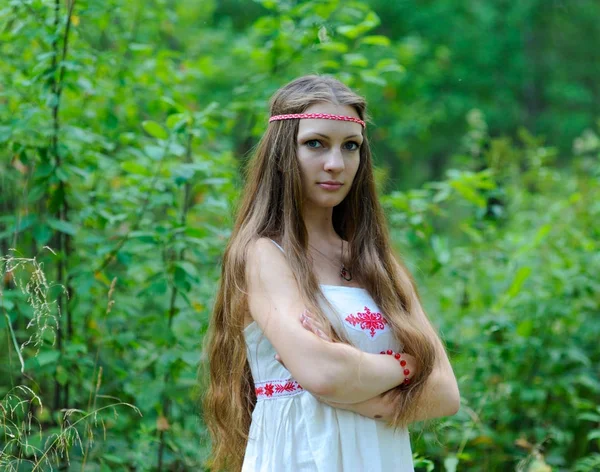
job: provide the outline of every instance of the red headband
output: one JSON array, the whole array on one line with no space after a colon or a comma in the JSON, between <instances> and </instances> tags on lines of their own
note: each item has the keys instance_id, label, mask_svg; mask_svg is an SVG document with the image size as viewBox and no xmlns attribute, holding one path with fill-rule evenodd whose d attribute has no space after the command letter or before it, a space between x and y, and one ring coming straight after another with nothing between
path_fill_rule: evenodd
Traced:
<instances>
[{"instance_id":1,"label":"red headband","mask_svg":"<svg viewBox=\"0 0 600 472\"><path fill-rule=\"evenodd\" d=\"M319 113L302 113L300 114L286 114L273 116L269 118L269 123L275 121L293 119L325 119L345 121L355 122L360 124L363 128L367 127L364 121L358 118L347 116L329 114Z\"/></svg>"}]
</instances>

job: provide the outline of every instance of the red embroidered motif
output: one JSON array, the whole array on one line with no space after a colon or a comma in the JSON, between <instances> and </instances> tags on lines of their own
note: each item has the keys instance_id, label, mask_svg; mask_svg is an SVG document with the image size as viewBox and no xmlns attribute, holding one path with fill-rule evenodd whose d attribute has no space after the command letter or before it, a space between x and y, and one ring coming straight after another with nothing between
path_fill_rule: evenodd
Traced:
<instances>
[{"instance_id":1,"label":"red embroidered motif","mask_svg":"<svg viewBox=\"0 0 600 472\"><path fill-rule=\"evenodd\" d=\"M255 385L255 391L257 398L270 398L284 396L290 396L299 393L304 390L295 380L291 379L285 380L273 380L257 383Z\"/></svg>"},{"instance_id":2,"label":"red embroidered motif","mask_svg":"<svg viewBox=\"0 0 600 472\"><path fill-rule=\"evenodd\" d=\"M357 313L356 315L352 314L346 317L345 320L355 327L359 325L361 330L369 332L371 338L374 338L378 331L383 331L388 323L381 313L375 312L371 312L369 308L365 306L365 313Z\"/></svg>"}]
</instances>

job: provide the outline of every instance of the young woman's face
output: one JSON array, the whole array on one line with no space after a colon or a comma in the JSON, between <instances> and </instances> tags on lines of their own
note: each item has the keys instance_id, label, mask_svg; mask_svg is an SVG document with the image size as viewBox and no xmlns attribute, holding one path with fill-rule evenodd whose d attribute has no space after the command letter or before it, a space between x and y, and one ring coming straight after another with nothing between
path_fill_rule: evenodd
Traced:
<instances>
[{"instance_id":1,"label":"young woman's face","mask_svg":"<svg viewBox=\"0 0 600 472\"><path fill-rule=\"evenodd\" d=\"M333 207L342 202L349 192L360 163L360 148L363 141L361 125L357 123L325 119L300 119L297 140L297 154L299 161L306 204L322 207ZM360 118L355 109L350 106L333 104L324 102L310 106L303 113L322 113L356 117ZM337 182L337 184L329 184L325 182Z\"/></svg>"}]
</instances>

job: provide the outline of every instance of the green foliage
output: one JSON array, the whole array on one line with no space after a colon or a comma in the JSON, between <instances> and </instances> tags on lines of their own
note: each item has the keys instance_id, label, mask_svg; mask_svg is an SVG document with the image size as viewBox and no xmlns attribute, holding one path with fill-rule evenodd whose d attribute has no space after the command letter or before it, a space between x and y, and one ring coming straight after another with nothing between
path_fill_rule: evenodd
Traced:
<instances>
[{"instance_id":1,"label":"green foliage","mask_svg":"<svg viewBox=\"0 0 600 472\"><path fill-rule=\"evenodd\" d=\"M523 456L523 470L535 470L533 463L565 468L597 446L599 380L600 351L597 346L600 328L595 321L599 308L597 275L600 271L598 211L600 146L589 148L579 159L574 172L563 172L549 166L555 153L524 132L519 146L507 144L505 139L493 139L481 157L487 166L482 172L449 172L448 180L427 185L425 191L397 193L384 197L398 241L420 272L424 298L447 344L464 398L460 414L443 422L436 456L454 448L460 470L506 470L504 465ZM428 449L436 442L433 434L425 432L419 446Z\"/></svg>"},{"instance_id":2,"label":"green foliage","mask_svg":"<svg viewBox=\"0 0 600 472\"><path fill-rule=\"evenodd\" d=\"M426 307L447 344L463 397L460 413L413 437L417 470L596 470L600 444L598 314L600 139L591 119L599 115L597 82L588 81L596 66L566 61L573 51L591 58L597 51L584 41L574 50L577 27L596 35L589 22L597 8L589 1L568 6L573 19L536 1L509 7L498 3L465 6L458 2L372 2L329 0L287 1L121 2L16 0L0 7L0 303L3 349L0 353L0 465L9 471L66 466L99 470L201 470L209 448L198 402L197 375L203 339L220 272L220 261L232 224L247 155L266 126L266 98L288 79L311 72L333 74L367 96L376 125L369 127L378 162L377 175L394 240L419 280ZM556 26L570 32L558 37L557 57L566 63L559 68L549 45ZM528 89L543 97L544 108L528 98ZM528 64L539 48L547 60ZM556 72L549 81L539 81L550 68ZM507 55L521 40L527 47Z\"/></svg>"}]
</instances>

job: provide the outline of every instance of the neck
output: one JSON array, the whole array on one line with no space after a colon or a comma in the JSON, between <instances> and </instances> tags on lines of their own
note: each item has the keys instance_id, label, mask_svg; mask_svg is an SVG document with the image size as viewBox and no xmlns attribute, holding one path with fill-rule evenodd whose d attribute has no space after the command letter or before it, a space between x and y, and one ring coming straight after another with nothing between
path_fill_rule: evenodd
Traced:
<instances>
[{"instance_id":1,"label":"neck","mask_svg":"<svg viewBox=\"0 0 600 472\"><path fill-rule=\"evenodd\" d=\"M332 218L333 210L332 208L309 208L304 211L303 218L307 230L309 243L317 247L322 247L325 242L328 244L337 244L340 239L333 226Z\"/></svg>"}]
</instances>

